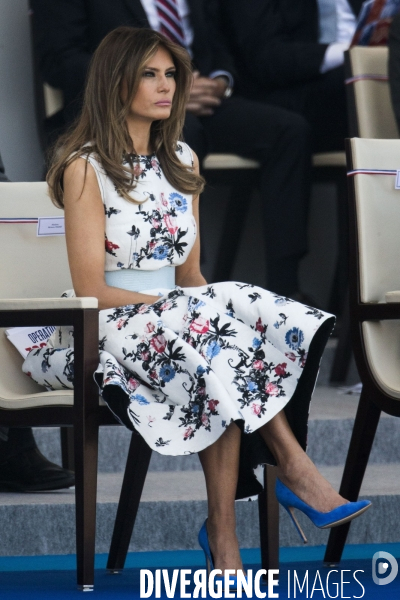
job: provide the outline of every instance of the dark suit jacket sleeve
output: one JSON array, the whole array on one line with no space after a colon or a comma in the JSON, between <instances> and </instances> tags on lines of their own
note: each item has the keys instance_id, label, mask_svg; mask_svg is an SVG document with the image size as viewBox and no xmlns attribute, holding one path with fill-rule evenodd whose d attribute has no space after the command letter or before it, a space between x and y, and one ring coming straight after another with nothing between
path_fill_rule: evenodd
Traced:
<instances>
[{"instance_id":1,"label":"dark suit jacket sleeve","mask_svg":"<svg viewBox=\"0 0 400 600\"><path fill-rule=\"evenodd\" d=\"M317 43L318 19L318 13L305 16L301 1L297 5L292 0L283 4L291 4L284 16L281 6L282 0L225 0L225 14L228 29L235 41L238 54L241 58L247 72L247 76L252 78L262 89L267 89L284 87L311 79L318 76L327 45ZM304 22L307 29L300 40L294 42L290 30L299 32L298 22Z\"/></svg>"},{"instance_id":2,"label":"dark suit jacket sleeve","mask_svg":"<svg viewBox=\"0 0 400 600\"><path fill-rule=\"evenodd\" d=\"M194 54L194 58L199 57L198 63L201 64L201 57L205 55L205 45L208 45L212 52L212 61L208 68L209 72L202 75L209 75L210 71L223 70L230 72L233 77L237 77L235 63L224 35L221 20L222 16L218 0L206 0L204 3L205 30L201 32L196 26L196 21L197 15L196 4L198 7L200 3L191 1L189 4L191 11L191 18L195 33L194 45L193 50ZM198 40L196 33L199 33Z\"/></svg>"},{"instance_id":3,"label":"dark suit jacket sleeve","mask_svg":"<svg viewBox=\"0 0 400 600\"><path fill-rule=\"evenodd\" d=\"M389 49L389 79L392 102L399 131L400 131L400 14L394 18L390 29L388 45Z\"/></svg>"},{"instance_id":4,"label":"dark suit jacket sleeve","mask_svg":"<svg viewBox=\"0 0 400 600\"><path fill-rule=\"evenodd\" d=\"M88 46L87 24L88 18L85 0L30 0L33 11L33 25L35 48L38 58L40 70L45 81L54 87L62 89L64 93L64 101L66 106L82 92L91 56Z\"/></svg>"}]
</instances>

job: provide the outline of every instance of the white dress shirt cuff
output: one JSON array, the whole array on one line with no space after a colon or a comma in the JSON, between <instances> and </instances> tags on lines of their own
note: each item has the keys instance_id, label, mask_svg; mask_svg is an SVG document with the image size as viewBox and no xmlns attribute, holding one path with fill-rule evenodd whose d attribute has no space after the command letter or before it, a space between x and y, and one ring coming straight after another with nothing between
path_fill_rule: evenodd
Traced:
<instances>
[{"instance_id":1,"label":"white dress shirt cuff","mask_svg":"<svg viewBox=\"0 0 400 600\"><path fill-rule=\"evenodd\" d=\"M227 78L229 83L228 84L230 88L233 88L234 84L234 79L232 75L227 71L223 70L217 70L210 73L209 76L212 79L219 77L223 77L222 76Z\"/></svg>"},{"instance_id":2,"label":"white dress shirt cuff","mask_svg":"<svg viewBox=\"0 0 400 600\"><path fill-rule=\"evenodd\" d=\"M320 68L320 73L322 74L327 72L343 64L344 62L344 53L349 47L349 43L335 43L329 44L326 50L323 61Z\"/></svg>"}]
</instances>

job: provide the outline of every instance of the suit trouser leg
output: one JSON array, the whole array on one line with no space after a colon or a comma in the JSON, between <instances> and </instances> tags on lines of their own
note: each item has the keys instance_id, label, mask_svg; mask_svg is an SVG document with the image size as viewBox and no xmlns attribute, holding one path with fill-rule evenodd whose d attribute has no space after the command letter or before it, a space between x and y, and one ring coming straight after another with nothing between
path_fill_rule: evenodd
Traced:
<instances>
[{"instance_id":1,"label":"suit trouser leg","mask_svg":"<svg viewBox=\"0 0 400 600\"><path fill-rule=\"evenodd\" d=\"M36 448L36 445L31 428L12 428L0 427L0 464L6 462L9 458L27 450Z\"/></svg>"},{"instance_id":2,"label":"suit trouser leg","mask_svg":"<svg viewBox=\"0 0 400 600\"><path fill-rule=\"evenodd\" d=\"M262 203L265 242L268 270L268 288L280 294L291 295L298 290L297 272L299 259L307 252L307 218L310 183L311 156L309 126L302 117L292 112L276 107L242 98L234 97L223 102L213 116L198 118L189 115L185 136L186 141L196 150L196 140L201 133L199 123L202 127L202 144L205 140L208 152L232 153L258 160L261 164L260 188ZM204 154L204 145L198 149ZM243 202L248 202L250 198L243 198Z\"/></svg>"}]
</instances>

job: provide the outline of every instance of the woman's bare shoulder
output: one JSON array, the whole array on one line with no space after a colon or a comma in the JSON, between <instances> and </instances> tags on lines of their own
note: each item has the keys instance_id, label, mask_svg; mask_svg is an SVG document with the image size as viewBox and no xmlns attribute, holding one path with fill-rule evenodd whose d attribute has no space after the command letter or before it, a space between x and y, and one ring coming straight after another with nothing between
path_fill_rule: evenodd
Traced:
<instances>
[{"instance_id":1,"label":"woman's bare shoulder","mask_svg":"<svg viewBox=\"0 0 400 600\"><path fill-rule=\"evenodd\" d=\"M95 171L93 166L85 157L78 156L72 160L65 169L63 180L65 201L77 200L83 195L100 195L100 192Z\"/></svg>"}]
</instances>

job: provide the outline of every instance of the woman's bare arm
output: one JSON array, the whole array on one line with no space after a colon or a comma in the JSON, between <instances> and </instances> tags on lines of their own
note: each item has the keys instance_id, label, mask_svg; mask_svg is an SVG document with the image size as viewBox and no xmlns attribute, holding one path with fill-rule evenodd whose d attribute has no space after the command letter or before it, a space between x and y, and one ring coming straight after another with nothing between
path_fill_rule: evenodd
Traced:
<instances>
[{"instance_id":1,"label":"woman's bare arm","mask_svg":"<svg viewBox=\"0 0 400 600\"><path fill-rule=\"evenodd\" d=\"M158 297L124 290L120 288L111 287L106 284L104 275L105 263L105 214L97 179L93 167L82 158L78 158L65 170L64 179L64 192L66 239L70 269L75 292L78 297L89 296L98 298L100 309L104 309L131 304L144 303L150 304L156 301ZM85 168L87 163L87 171L85 180Z\"/></svg>"},{"instance_id":2,"label":"woman's bare arm","mask_svg":"<svg viewBox=\"0 0 400 600\"><path fill-rule=\"evenodd\" d=\"M193 214L195 218L197 227L197 236L193 247L186 261L181 265L176 268L176 284L182 287L192 287L206 285L207 282L201 273L200 266L200 240L199 217L199 198L198 196L193 199ZM196 173L199 173L199 162L196 154L194 153L194 169Z\"/></svg>"}]
</instances>

